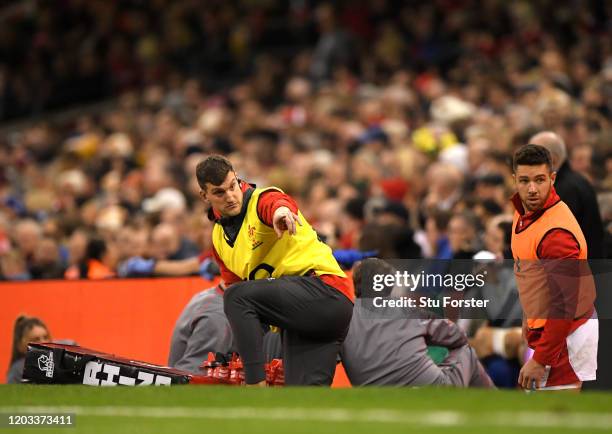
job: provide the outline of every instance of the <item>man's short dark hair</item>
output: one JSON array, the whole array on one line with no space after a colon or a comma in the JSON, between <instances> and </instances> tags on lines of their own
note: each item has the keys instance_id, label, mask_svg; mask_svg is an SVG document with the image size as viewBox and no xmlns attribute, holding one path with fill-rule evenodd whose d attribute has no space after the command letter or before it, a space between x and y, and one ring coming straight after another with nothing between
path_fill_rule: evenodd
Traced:
<instances>
[{"instance_id":1,"label":"man's short dark hair","mask_svg":"<svg viewBox=\"0 0 612 434\"><path fill-rule=\"evenodd\" d=\"M545 164L549 167L549 171L552 172L552 160L550 152L543 146L532 144L527 144L518 149L514 154L513 167L514 173L519 165L535 166Z\"/></svg>"},{"instance_id":2,"label":"man's short dark hair","mask_svg":"<svg viewBox=\"0 0 612 434\"><path fill-rule=\"evenodd\" d=\"M353 280L356 298L360 298L365 294L372 294L372 284L374 280L374 275L379 274L388 274L393 275L396 271L390 264L383 260L378 258L368 258L358 263L353 270ZM380 295L385 296L389 296L394 286L386 286L386 284Z\"/></svg>"},{"instance_id":3,"label":"man's short dark hair","mask_svg":"<svg viewBox=\"0 0 612 434\"><path fill-rule=\"evenodd\" d=\"M221 185L225 180L228 173L234 171L232 164L228 159L220 155L213 155L208 157L199 163L196 168L196 175L199 186L202 190L206 190L206 182L216 186Z\"/></svg>"}]
</instances>

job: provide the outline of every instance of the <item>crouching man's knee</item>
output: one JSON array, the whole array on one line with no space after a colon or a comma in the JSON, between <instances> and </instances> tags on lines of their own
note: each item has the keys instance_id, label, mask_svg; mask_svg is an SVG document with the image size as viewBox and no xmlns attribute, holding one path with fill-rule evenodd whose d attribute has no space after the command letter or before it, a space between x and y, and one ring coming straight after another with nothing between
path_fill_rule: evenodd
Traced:
<instances>
[{"instance_id":1,"label":"crouching man's knee","mask_svg":"<svg viewBox=\"0 0 612 434\"><path fill-rule=\"evenodd\" d=\"M246 282L238 282L233 284L225 290L223 295L224 307L224 311L227 316L231 316L231 314L237 310L241 310L243 307L247 305L245 298L247 292L246 290L248 286L249 282L245 281Z\"/></svg>"}]
</instances>

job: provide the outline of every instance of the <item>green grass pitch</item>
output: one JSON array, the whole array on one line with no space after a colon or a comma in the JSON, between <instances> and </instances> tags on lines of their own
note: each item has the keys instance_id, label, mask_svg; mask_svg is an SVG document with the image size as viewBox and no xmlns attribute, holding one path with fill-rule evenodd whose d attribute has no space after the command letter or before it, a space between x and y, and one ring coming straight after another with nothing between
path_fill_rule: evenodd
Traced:
<instances>
[{"instance_id":1,"label":"green grass pitch","mask_svg":"<svg viewBox=\"0 0 612 434\"><path fill-rule=\"evenodd\" d=\"M497 391L426 388L417 389L393 388L330 389L324 388L259 388L192 386L131 388L125 387L100 388L83 386L1 385L0 390L0 412L6 420L6 413L35 413L70 412L76 414L74 428L62 428L0 428L0 432L65 433L200 433L212 432L221 434L240 433L351 433L405 432L432 433L514 433L536 428L538 433L583 433L612 432L612 394L589 392L580 394L543 392L528 394L518 391Z\"/></svg>"}]
</instances>

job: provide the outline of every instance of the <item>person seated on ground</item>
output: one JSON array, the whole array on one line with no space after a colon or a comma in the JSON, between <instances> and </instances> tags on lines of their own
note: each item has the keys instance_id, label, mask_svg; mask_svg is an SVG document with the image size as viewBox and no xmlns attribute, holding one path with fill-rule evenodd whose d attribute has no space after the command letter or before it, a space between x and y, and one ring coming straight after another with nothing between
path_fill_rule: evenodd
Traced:
<instances>
[{"instance_id":1,"label":"person seated on ground","mask_svg":"<svg viewBox=\"0 0 612 434\"><path fill-rule=\"evenodd\" d=\"M478 328L474 336L469 340L470 344L475 350L480 360L497 387L512 388L516 388L519 371L525 360L527 349L526 344L522 336L522 331L521 327L510 327L506 328L489 326L486 323Z\"/></svg>"},{"instance_id":2,"label":"person seated on ground","mask_svg":"<svg viewBox=\"0 0 612 434\"><path fill-rule=\"evenodd\" d=\"M444 319L431 319L426 312L414 310L413 315L404 309L390 308L372 308L364 296L371 294L373 277L377 274L394 274L395 270L385 261L375 258L369 258L359 263L353 273L356 299L352 318L347 336L341 347L340 355L348 377L353 385L382 385L405 386L442 385L464 387L493 387L493 384L478 360L476 353L468 344L466 335L453 323ZM448 349L448 356L437 366L428 354L428 345L442 346ZM389 295L393 288L387 287L377 295Z\"/></svg>"},{"instance_id":3,"label":"person seated on ground","mask_svg":"<svg viewBox=\"0 0 612 434\"><path fill-rule=\"evenodd\" d=\"M195 294L185 307L177 320L172 335L168 362L168 366L198 374L202 362L206 360L209 352L229 353L235 350L231 328L223 310L223 293L224 287L222 283L218 285Z\"/></svg>"},{"instance_id":4,"label":"person seated on ground","mask_svg":"<svg viewBox=\"0 0 612 434\"><path fill-rule=\"evenodd\" d=\"M201 373L200 366L207 359L209 352L225 354L237 351L230 325L224 312L223 293L225 289L223 282L195 294L185 307L176 322L171 339L168 366L193 373ZM264 335L263 348L266 362L282 357L280 334L269 331ZM265 330L269 330L269 326L261 325Z\"/></svg>"},{"instance_id":5,"label":"person seated on ground","mask_svg":"<svg viewBox=\"0 0 612 434\"><path fill-rule=\"evenodd\" d=\"M22 315L17 318L14 325L12 354L7 379L7 383L21 383L27 347L29 343L37 343L51 341L51 336L47 327L41 319L34 317L30 317Z\"/></svg>"}]
</instances>

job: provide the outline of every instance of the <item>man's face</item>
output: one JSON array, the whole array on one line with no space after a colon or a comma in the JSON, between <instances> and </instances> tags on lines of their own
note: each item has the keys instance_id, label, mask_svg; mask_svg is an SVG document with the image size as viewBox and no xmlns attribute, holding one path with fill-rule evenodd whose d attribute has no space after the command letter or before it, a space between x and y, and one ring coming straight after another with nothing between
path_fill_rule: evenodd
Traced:
<instances>
[{"instance_id":1,"label":"man's face","mask_svg":"<svg viewBox=\"0 0 612 434\"><path fill-rule=\"evenodd\" d=\"M518 193L521 200L526 211L532 212L542 208L548 197L556 176L556 172L551 173L549 167L545 164L539 165L518 165L514 177Z\"/></svg>"},{"instance_id":2,"label":"man's face","mask_svg":"<svg viewBox=\"0 0 612 434\"><path fill-rule=\"evenodd\" d=\"M210 183L206 183L206 188L200 192L201 197L212 205L212 207L220 213L222 217L229 217L238 215L241 211L243 199L243 193L240 188L238 179L234 171L230 171L221 185L216 186Z\"/></svg>"}]
</instances>

